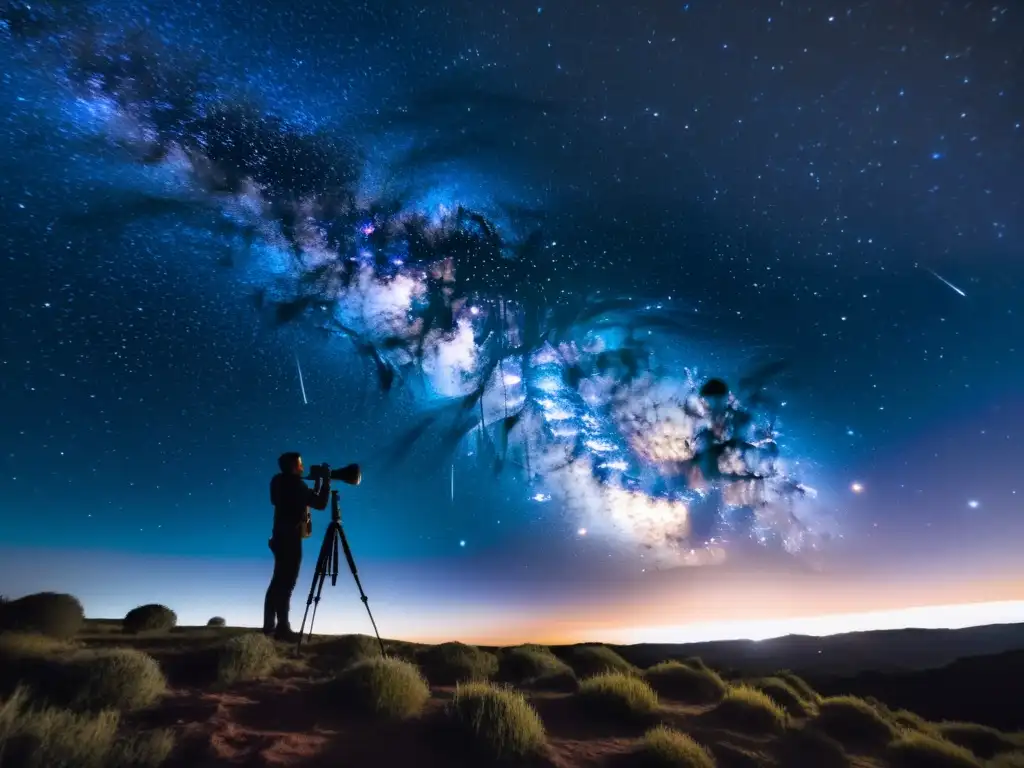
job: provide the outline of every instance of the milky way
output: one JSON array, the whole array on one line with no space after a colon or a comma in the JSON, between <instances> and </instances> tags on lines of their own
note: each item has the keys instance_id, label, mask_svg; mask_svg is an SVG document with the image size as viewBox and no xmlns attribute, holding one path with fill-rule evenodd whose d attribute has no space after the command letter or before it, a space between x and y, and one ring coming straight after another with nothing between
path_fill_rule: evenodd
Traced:
<instances>
[{"instance_id":1,"label":"milky way","mask_svg":"<svg viewBox=\"0 0 1024 768\"><path fill-rule=\"evenodd\" d=\"M703 398L700 390L707 373L659 361L662 350L686 344L686 308L666 297L622 297L566 281L574 262L589 259L586 253L563 254L538 223L494 204L470 207L431 186L383 189L367 180L379 175L357 141L268 114L253 104L225 97L144 32L124 34L95 23L72 27L52 8L24 4L7 11L8 33L34 56L54 64L79 127L123 151L126 160L148 166L163 186L120 202L117 217L208 213L217 230L246 243L260 282L254 298L267 323L295 323L348 340L372 371L377 387L410 393L421 404L421 420L397 441L405 449L428 432L451 450L477 456L483 471L512 472L523 481L525 496L575 515L584 530L648 549L655 559L676 563L719 562L737 538L796 552L820 541L809 489L795 473L781 443L769 369L725 393ZM521 108L514 100L474 92L451 97L458 103ZM405 161L407 167L424 163L424 152Z\"/></svg>"}]
</instances>

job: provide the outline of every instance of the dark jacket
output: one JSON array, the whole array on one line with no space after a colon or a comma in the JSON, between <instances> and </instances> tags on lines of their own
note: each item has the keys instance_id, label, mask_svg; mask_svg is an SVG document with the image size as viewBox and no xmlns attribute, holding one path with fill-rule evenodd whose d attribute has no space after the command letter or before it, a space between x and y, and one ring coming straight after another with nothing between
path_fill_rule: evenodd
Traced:
<instances>
[{"instance_id":1,"label":"dark jacket","mask_svg":"<svg viewBox=\"0 0 1024 768\"><path fill-rule=\"evenodd\" d=\"M330 488L329 482L319 482L317 490L311 490L298 475L279 473L272 478L270 485L270 500L274 507L274 518L273 537L278 538L301 538L309 508L320 510L326 509Z\"/></svg>"}]
</instances>

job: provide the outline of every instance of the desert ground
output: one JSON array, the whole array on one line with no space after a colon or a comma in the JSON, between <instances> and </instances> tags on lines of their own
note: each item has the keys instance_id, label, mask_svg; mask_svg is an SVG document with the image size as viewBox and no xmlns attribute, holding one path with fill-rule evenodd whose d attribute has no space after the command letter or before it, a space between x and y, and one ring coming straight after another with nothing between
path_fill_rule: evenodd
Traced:
<instances>
[{"instance_id":1,"label":"desert ground","mask_svg":"<svg viewBox=\"0 0 1024 768\"><path fill-rule=\"evenodd\" d=\"M787 670L749 676L715 671L698 658L672 658L638 666L607 646L479 648L454 642L432 647L385 639L383 656L375 638L360 635L313 636L299 653L252 630L226 627L214 616L207 627L178 627L175 612L164 606L141 606L119 620L87 620L75 597L46 593L0 603L0 768L105 768L173 766L483 766L608 766L837 768L844 766L915 768L1024 768L1024 735L964 722L931 721L871 698L822 694Z\"/></svg>"}]
</instances>

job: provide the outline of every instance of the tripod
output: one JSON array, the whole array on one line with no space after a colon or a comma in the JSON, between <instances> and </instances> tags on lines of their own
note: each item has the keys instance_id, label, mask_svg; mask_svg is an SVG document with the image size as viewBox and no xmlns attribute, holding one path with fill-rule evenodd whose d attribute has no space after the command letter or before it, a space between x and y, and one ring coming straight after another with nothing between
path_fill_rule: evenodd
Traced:
<instances>
[{"instance_id":1,"label":"tripod","mask_svg":"<svg viewBox=\"0 0 1024 768\"><path fill-rule=\"evenodd\" d=\"M348 565L360 594L360 599L366 608L383 656L386 654L368 603L368 598L363 590L354 560L341 523L338 490L331 490L331 521L327 527L316 565L297 644L297 651L300 650L307 617L312 604L313 608L309 635L311 636L317 608L319 604L325 579L330 573L332 586L336 586L339 570L338 543L340 539Z\"/></svg>"}]
</instances>

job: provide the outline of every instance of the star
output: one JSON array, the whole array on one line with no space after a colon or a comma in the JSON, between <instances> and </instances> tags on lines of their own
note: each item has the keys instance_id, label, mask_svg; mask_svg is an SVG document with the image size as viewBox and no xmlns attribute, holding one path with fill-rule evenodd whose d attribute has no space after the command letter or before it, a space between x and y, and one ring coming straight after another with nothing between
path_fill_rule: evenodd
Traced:
<instances>
[{"instance_id":1,"label":"star","mask_svg":"<svg viewBox=\"0 0 1024 768\"><path fill-rule=\"evenodd\" d=\"M850 485L850 489L853 493L858 494L862 493L864 490L864 486L861 482L855 481Z\"/></svg>"}]
</instances>

